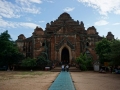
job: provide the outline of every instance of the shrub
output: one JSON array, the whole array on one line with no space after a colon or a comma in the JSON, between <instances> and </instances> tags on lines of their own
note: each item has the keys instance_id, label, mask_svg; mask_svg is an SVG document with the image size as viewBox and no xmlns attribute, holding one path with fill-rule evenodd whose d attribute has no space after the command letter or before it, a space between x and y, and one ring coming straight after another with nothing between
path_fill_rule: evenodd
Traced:
<instances>
[{"instance_id":1,"label":"shrub","mask_svg":"<svg viewBox=\"0 0 120 90\"><path fill-rule=\"evenodd\" d=\"M87 70L88 70L88 68L92 66L91 61L92 63L92 59L87 57L86 54L81 54L80 56L76 58L76 62L79 66L80 69L84 71Z\"/></svg>"},{"instance_id":2,"label":"shrub","mask_svg":"<svg viewBox=\"0 0 120 90\"><path fill-rule=\"evenodd\" d=\"M22 61L21 66L24 67L32 69L32 68L36 66L36 60L35 59L27 58L23 60Z\"/></svg>"},{"instance_id":3,"label":"shrub","mask_svg":"<svg viewBox=\"0 0 120 90\"><path fill-rule=\"evenodd\" d=\"M46 57L40 56L39 56L36 62L38 67L39 65L43 70L46 65L47 67L47 65L49 61L44 58Z\"/></svg>"}]
</instances>

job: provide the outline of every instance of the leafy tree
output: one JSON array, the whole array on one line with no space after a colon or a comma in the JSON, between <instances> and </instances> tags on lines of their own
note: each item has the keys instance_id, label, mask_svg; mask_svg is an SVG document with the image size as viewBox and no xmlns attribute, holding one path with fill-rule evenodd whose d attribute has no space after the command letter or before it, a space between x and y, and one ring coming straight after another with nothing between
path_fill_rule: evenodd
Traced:
<instances>
[{"instance_id":1,"label":"leafy tree","mask_svg":"<svg viewBox=\"0 0 120 90\"><path fill-rule=\"evenodd\" d=\"M102 40L96 43L96 47L95 48L96 52L99 56L99 60L102 65L104 62L109 62L110 61L110 57L109 56L111 52L111 42L108 40L104 38Z\"/></svg>"},{"instance_id":2,"label":"leafy tree","mask_svg":"<svg viewBox=\"0 0 120 90\"><path fill-rule=\"evenodd\" d=\"M112 60L112 62L110 62L114 65L120 65L120 40L113 40L111 44L111 52L110 57Z\"/></svg>"},{"instance_id":3,"label":"leafy tree","mask_svg":"<svg viewBox=\"0 0 120 90\"><path fill-rule=\"evenodd\" d=\"M46 67L49 62L44 56L39 56L36 62L37 64L37 66L39 66L43 69L44 69L45 65Z\"/></svg>"},{"instance_id":4,"label":"leafy tree","mask_svg":"<svg viewBox=\"0 0 120 90\"><path fill-rule=\"evenodd\" d=\"M90 58L87 58L86 62L85 60L86 67L92 67L92 63L93 59L89 57Z\"/></svg>"},{"instance_id":5,"label":"leafy tree","mask_svg":"<svg viewBox=\"0 0 120 90\"><path fill-rule=\"evenodd\" d=\"M6 31L0 34L0 48L1 46L0 51L0 66L1 66L5 65L9 67L10 66L14 64L17 64L19 60L20 60L24 57L23 56L22 54L18 52L18 50L17 46L14 41L13 42L9 34L8 35L8 31Z\"/></svg>"},{"instance_id":6,"label":"leafy tree","mask_svg":"<svg viewBox=\"0 0 120 90\"><path fill-rule=\"evenodd\" d=\"M21 66L28 68L30 68L32 71L33 67L37 66L36 65L36 60L34 59L32 59L28 57L29 58L27 58L23 60L22 59Z\"/></svg>"},{"instance_id":7,"label":"leafy tree","mask_svg":"<svg viewBox=\"0 0 120 90\"><path fill-rule=\"evenodd\" d=\"M76 62L80 67L81 70L87 70L88 68L88 67L92 66L92 62L91 64L92 60L92 59L87 57L87 55L85 54L80 54L80 56L76 58Z\"/></svg>"},{"instance_id":8,"label":"leafy tree","mask_svg":"<svg viewBox=\"0 0 120 90\"><path fill-rule=\"evenodd\" d=\"M82 53L80 56L76 58L76 63L81 64L85 64L84 60L86 60L86 55L85 57Z\"/></svg>"}]
</instances>

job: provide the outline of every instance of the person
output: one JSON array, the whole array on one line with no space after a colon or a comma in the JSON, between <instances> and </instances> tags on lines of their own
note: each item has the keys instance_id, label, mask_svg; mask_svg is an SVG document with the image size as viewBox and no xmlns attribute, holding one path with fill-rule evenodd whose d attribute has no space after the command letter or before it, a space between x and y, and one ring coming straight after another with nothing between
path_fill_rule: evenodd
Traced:
<instances>
[{"instance_id":1,"label":"person","mask_svg":"<svg viewBox=\"0 0 120 90\"><path fill-rule=\"evenodd\" d=\"M61 66L62 70L63 72L64 70L64 65Z\"/></svg>"},{"instance_id":2,"label":"person","mask_svg":"<svg viewBox=\"0 0 120 90\"><path fill-rule=\"evenodd\" d=\"M64 72L66 69L66 63L64 66Z\"/></svg>"},{"instance_id":3,"label":"person","mask_svg":"<svg viewBox=\"0 0 120 90\"><path fill-rule=\"evenodd\" d=\"M69 65L66 65L66 70L68 73L69 69Z\"/></svg>"}]
</instances>

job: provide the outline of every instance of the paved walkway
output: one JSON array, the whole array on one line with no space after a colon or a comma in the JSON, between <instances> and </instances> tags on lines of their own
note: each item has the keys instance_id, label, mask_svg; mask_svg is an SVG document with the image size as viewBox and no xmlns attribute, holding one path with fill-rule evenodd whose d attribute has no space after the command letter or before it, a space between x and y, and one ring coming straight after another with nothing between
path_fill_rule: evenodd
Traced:
<instances>
[{"instance_id":1,"label":"paved walkway","mask_svg":"<svg viewBox=\"0 0 120 90\"><path fill-rule=\"evenodd\" d=\"M70 75L69 72L61 72L55 80L48 90L75 90L75 88Z\"/></svg>"}]
</instances>

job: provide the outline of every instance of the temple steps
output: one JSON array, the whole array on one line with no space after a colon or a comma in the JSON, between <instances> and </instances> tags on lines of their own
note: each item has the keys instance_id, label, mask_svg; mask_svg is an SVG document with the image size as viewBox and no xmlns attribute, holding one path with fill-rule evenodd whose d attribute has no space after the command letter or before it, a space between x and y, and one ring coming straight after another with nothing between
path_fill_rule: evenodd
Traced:
<instances>
[{"instance_id":1,"label":"temple steps","mask_svg":"<svg viewBox=\"0 0 120 90\"><path fill-rule=\"evenodd\" d=\"M81 70L75 67L70 67L69 70L69 72L80 72ZM61 72L61 67L55 67L55 68L50 71L52 72Z\"/></svg>"}]
</instances>

